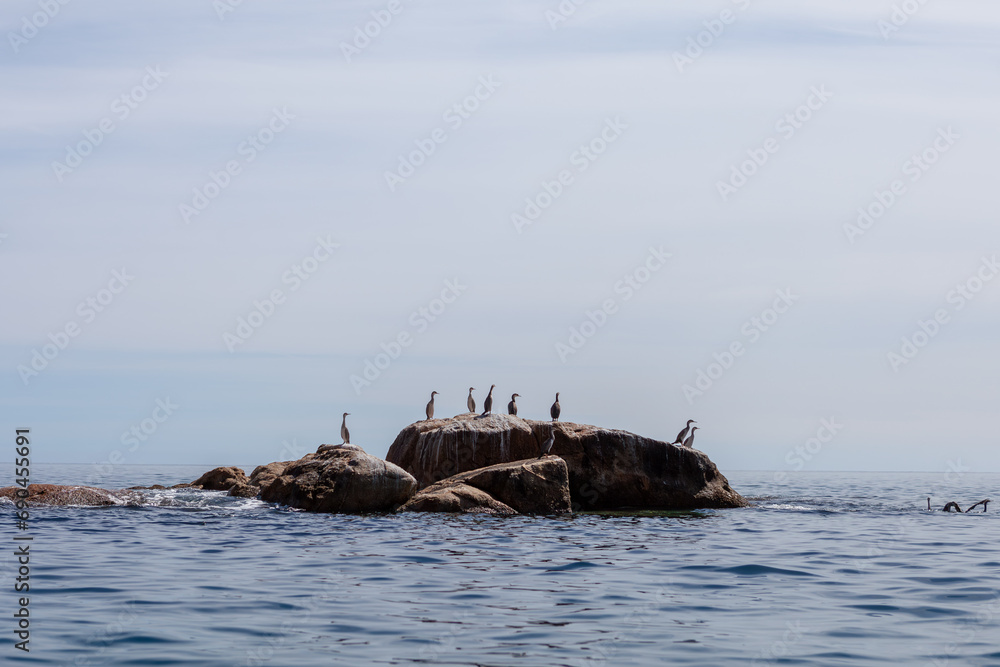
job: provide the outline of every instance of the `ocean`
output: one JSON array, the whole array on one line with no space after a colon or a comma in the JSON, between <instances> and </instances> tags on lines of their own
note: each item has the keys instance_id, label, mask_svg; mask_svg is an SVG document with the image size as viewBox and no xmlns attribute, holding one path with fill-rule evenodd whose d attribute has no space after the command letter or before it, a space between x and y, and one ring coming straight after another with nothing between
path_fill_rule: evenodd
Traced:
<instances>
[{"instance_id":1,"label":"ocean","mask_svg":"<svg viewBox=\"0 0 1000 667\"><path fill-rule=\"evenodd\" d=\"M216 493L184 490L152 492L147 506L31 508L30 654L14 649L17 596L12 589L18 566L11 546L0 563L5 591L3 661L55 665L542 665L869 665L1000 666L1000 522L996 509L960 515L925 510L929 494L937 510L953 499L965 508L998 491L1000 474L948 473L799 473L731 472L726 477L754 506L743 509L511 518L422 514L362 516L313 515ZM206 470L204 466L118 466L102 487L187 483ZM92 473L92 465L33 465L32 482L79 483ZM6 503L8 544L14 544L14 508Z\"/></svg>"}]
</instances>

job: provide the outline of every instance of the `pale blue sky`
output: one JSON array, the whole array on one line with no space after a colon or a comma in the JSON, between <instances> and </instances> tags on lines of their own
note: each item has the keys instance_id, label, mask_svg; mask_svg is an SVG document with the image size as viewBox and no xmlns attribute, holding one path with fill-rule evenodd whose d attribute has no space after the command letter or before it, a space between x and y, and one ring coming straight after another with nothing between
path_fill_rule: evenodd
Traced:
<instances>
[{"instance_id":1,"label":"pale blue sky","mask_svg":"<svg viewBox=\"0 0 1000 667\"><path fill-rule=\"evenodd\" d=\"M431 390L439 390L438 415L463 412L469 385L480 403L492 383L500 407L517 391L522 416L542 418L559 390L565 418L671 440L687 418L699 419L698 444L724 469L795 470L800 449L830 417L843 427L804 463L805 469L946 471L954 462L975 471L998 470L1000 281L990 282L960 309L949 293L1000 250L996 196L1000 14L992 0L929 3L885 40L877 23L892 16L892 1L677 3L588 1L554 31L545 17L559 2L409 2L350 63L339 47L389 2L244 2L220 20L211 2L70 2L30 39L10 41L40 5L16 0L0 9L1 235L3 424L33 428L39 461L102 463L119 449L123 463L257 464L283 457L283 442L304 451L338 439L340 413L349 411L353 441L382 456L401 427L420 418ZM231 354L223 336L276 288L286 297L267 321ZM887 213L851 244L843 228L898 178L906 188ZM894 371L887 356L941 308L949 319L909 363ZM510 219L566 169L573 179L534 224L518 233ZM350 379L402 332L414 341L370 386L356 393ZM384 175L439 127L447 139L392 193ZM555 347L609 298L616 310L577 353L562 361ZM17 370L70 322L80 333L26 386ZM780 147L724 202L716 184L774 136ZM692 405L682 389L735 342L746 350ZM205 210L185 224L179 209L233 160L240 170ZM62 182L52 167L104 119L115 127ZM726 9L735 18L681 73L673 56ZM646 262L651 246L673 255L631 299L615 285ZM120 439L168 397L180 407L132 451ZM135 279L90 321L77 304L96 297L122 267ZM340 245L299 288L285 273L315 251L318 237ZM949 130L957 138L915 182L904 164ZM583 172L577 151L615 118L624 129ZM832 93L790 137L775 126L823 87ZM465 288L425 330L411 314L432 305L450 279ZM242 143L270 124L276 109L292 115L252 162ZM758 339L751 325L786 288L797 298ZM457 129L445 113L478 89L482 97ZM119 102L147 78L126 118Z\"/></svg>"}]
</instances>

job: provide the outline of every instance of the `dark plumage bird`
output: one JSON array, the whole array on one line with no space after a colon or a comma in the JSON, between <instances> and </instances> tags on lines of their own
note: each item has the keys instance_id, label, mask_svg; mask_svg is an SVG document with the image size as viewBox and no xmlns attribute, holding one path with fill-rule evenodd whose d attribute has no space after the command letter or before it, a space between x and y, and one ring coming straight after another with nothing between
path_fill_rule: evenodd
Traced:
<instances>
[{"instance_id":1,"label":"dark plumage bird","mask_svg":"<svg viewBox=\"0 0 1000 667\"><path fill-rule=\"evenodd\" d=\"M516 416L517 414L517 406L515 400L520 395L516 393L512 395L511 401L508 404L508 414Z\"/></svg>"},{"instance_id":2,"label":"dark plumage bird","mask_svg":"<svg viewBox=\"0 0 1000 667\"><path fill-rule=\"evenodd\" d=\"M561 413L561 407L559 401L559 392L556 393L555 401L551 407L550 412L551 417L553 421L557 421Z\"/></svg>"},{"instance_id":3,"label":"dark plumage bird","mask_svg":"<svg viewBox=\"0 0 1000 667\"><path fill-rule=\"evenodd\" d=\"M489 392L484 402L484 412L482 413L482 417L488 414L492 411L493 400L492 395L495 385L491 385Z\"/></svg>"},{"instance_id":4,"label":"dark plumage bird","mask_svg":"<svg viewBox=\"0 0 1000 667\"><path fill-rule=\"evenodd\" d=\"M349 444L349 440L350 434L348 429L346 425L346 417L351 413L343 413L343 419L341 429L341 436L344 442L341 444Z\"/></svg>"},{"instance_id":5,"label":"dark plumage bird","mask_svg":"<svg viewBox=\"0 0 1000 667\"><path fill-rule=\"evenodd\" d=\"M555 432L554 427L550 427L550 433L548 437L541 447L541 452L538 458L542 458L549 455L554 443L555 439Z\"/></svg>"},{"instance_id":6,"label":"dark plumage bird","mask_svg":"<svg viewBox=\"0 0 1000 667\"><path fill-rule=\"evenodd\" d=\"M433 391L432 392L430 400L427 404L425 412L427 420L432 419L434 414L434 396L439 392Z\"/></svg>"},{"instance_id":7,"label":"dark plumage bird","mask_svg":"<svg viewBox=\"0 0 1000 667\"><path fill-rule=\"evenodd\" d=\"M692 427L690 434L684 441L682 446L688 448L693 448L693 443L695 435L695 431L699 429L699 427Z\"/></svg>"},{"instance_id":8,"label":"dark plumage bird","mask_svg":"<svg viewBox=\"0 0 1000 667\"><path fill-rule=\"evenodd\" d=\"M672 444L680 444L684 442L685 438L688 434L692 423L698 423L694 420L688 420L687 424L678 434L676 440Z\"/></svg>"},{"instance_id":9,"label":"dark plumage bird","mask_svg":"<svg viewBox=\"0 0 1000 667\"><path fill-rule=\"evenodd\" d=\"M468 411L474 413L476 412L476 405L475 400L472 395L474 388L470 386L469 390L469 394L467 399L467 403Z\"/></svg>"}]
</instances>

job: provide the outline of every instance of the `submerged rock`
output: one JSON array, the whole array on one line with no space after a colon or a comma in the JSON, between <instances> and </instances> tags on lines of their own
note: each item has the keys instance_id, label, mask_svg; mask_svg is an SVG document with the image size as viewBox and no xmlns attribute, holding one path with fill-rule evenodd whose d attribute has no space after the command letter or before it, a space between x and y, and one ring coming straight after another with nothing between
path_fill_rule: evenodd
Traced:
<instances>
[{"instance_id":1,"label":"submerged rock","mask_svg":"<svg viewBox=\"0 0 1000 667\"><path fill-rule=\"evenodd\" d=\"M555 442L551 453L563 459L568 467L569 487L574 509L593 510L634 508L639 509L684 509L740 507L748 504L731 486L704 452L665 443L624 431L564 422L543 422L496 414L483 417L468 413L449 419L425 420L404 428L392 443L386 459L411 473L423 488L459 473L507 462L537 457L551 427L555 427Z\"/></svg>"},{"instance_id":2,"label":"submerged rock","mask_svg":"<svg viewBox=\"0 0 1000 667\"><path fill-rule=\"evenodd\" d=\"M39 484L29 484L27 488L28 495L25 499L29 505L39 505L62 506L74 505L81 506L105 506L135 504L141 503L141 496L128 490L114 491L94 487L63 485ZM5 487L0 489L0 496L14 501L18 499L17 491L24 491L20 487Z\"/></svg>"},{"instance_id":3,"label":"submerged rock","mask_svg":"<svg viewBox=\"0 0 1000 667\"><path fill-rule=\"evenodd\" d=\"M346 513L389 512L408 501L417 489L417 481L402 468L370 455L356 445L322 445L315 454L309 454L284 468L281 474L265 487L261 486L261 496L263 500L315 512Z\"/></svg>"},{"instance_id":4,"label":"submerged rock","mask_svg":"<svg viewBox=\"0 0 1000 667\"><path fill-rule=\"evenodd\" d=\"M500 464L459 474L433 484L420 491L398 511L483 513L490 514L557 514L571 511L568 470L565 461L557 457L545 457Z\"/></svg>"},{"instance_id":5,"label":"submerged rock","mask_svg":"<svg viewBox=\"0 0 1000 667\"><path fill-rule=\"evenodd\" d=\"M218 467L207 472L190 484L191 487L198 487L205 490L228 491L235 486L240 485L247 484L249 481L244 471L237 467Z\"/></svg>"}]
</instances>

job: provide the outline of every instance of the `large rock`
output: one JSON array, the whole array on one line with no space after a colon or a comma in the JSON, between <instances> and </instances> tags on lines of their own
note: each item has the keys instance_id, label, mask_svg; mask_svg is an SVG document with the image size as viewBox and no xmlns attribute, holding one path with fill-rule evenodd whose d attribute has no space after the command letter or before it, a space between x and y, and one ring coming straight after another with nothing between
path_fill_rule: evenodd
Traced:
<instances>
[{"instance_id":1,"label":"large rock","mask_svg":"<svg viewBox=\"0 0 1000 667\"><path fill-rule=\"evenodd\" d=\"M141 495L127 491L112 491L94 487L63 485L39 484L28 484L26 502L31 505L70 506L103 506L137 504L141 503ZM0 497L8 498L13 501L18 499L17 491L24 491L19 487L5 487L0 489Z\"/></svg>"},{"instance_id":2,"label":"large rock","mask_svg":"<svg viewBox=\"0 0 1000 667\"><path fill-rule=\"evenodd\" d=\"M244 471L237 467L219 467L205 473L200 477L191 483L191 487L199 487L205 490L228 491L235 486L244 485L249 481Z\"/></svg>"},{"instance_id":3,"label":"large rock","mask_svg":"<svg viewBox=\"0 0 1000 667\"><path fill-rule=\"evenodd\" d=\"M546 457L500 464L459 474L433 484L418 492L400 511L451 512L502 514L557 514L571 511L568 470L565 461L557 457Z\"/></svg>"},{"instance_id":4,"label":"large rock","mask_svg":"<svg viewBox=\"0 0 1000 667\"><path fill-rule=\"evenodd\" d=\"M296 461L286 461L282 462L274 462L264 465L257 466L252 472L249 479L249 484L253 486L264 488L270 485L274 480L283 475L285 470ZM307 454L307 457L312 457L314 454Z\"/></svg>"},{"instance_id":5,"label":"large rock","mask_svg":"<svg viewBox=\"0 0 1000 667\"><path fill-rule=\"evenodd\" d=\"M517 514L517 511L494 498L489 493L463 483L448 484L446 479L420 491L397 511L404 512L430 512L484 514L507 516Z\"/></svg>"},{"instance_id":6,"label":"large rock","mask_svg":"<svg viewBox=\"0 0 1000 667\"><path fill-rule=\"evenodd\" d=\"M459 473L517 460L537 457L551 427L555 427L555 442L551 453L563 458L568 466L569 486L574 509L590 510L639 508L652 509L684 509L740 507L748 505L703 452L669 444L627 432L565 422L540 422L507 415L480 416L464 414L453 418L421 421L404 428L390 447L386 459L412 473L422 488Z\"/></svg>"},{"instance_id":7,"label":"large rock","mask_svg":"<svg viewBox=\"0 0 1000 667\"><path fill-rule=\"evenodd\" d=\"M261 496L263 500L315 512L346 513L386 512L394 510L411 498L417 489L417 481L402 468L365 453L360 447L353 445L322 445L315 454L310 454L286 467L278 477L266 487L261 487Z\"/></svg>"}]
</instances>

